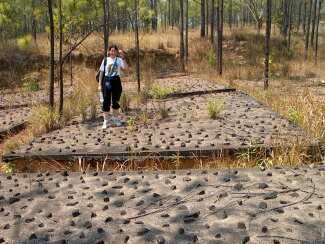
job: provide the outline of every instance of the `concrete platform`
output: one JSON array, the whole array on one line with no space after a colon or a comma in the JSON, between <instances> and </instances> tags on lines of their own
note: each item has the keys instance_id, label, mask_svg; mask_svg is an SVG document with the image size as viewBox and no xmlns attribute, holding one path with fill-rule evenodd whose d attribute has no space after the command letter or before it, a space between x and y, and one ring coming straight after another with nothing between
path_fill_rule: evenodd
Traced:
<instances>
[{"instance_id":1,"label":"concrete platform","mask_svg":"<svg viewBox=\"0 0 325 244\"><path fill-rule=\"evenodd\" d=\"M193 171L131 172L74 173L66 172L29 174L0 175L0 243L154 243L284 243L288 244L305 243L325 243L325 164L317 166L296 168L276 168L264 171L257 169L238 169L215 171Z\"/></svg>"},{"instance_id":2,"label":"concrete platform","mask_svg":"<svg viewBox=\"0 0 325 244\"><path fill-rule=\"evenodd\" d=\"M93 157L108 157L120 156L121 159L131 157L149 157L165 156L169 157L177 155L182 156L210 156L214 154L233 152L249 148L270 148L289 145L294 142L307 143L306 145L317 145L317 141L307 136L302 129L292 124L260 103L241 92L225 92L221 93L174 98L158 101L149 101L147 105L133 110L124 116L125 121L135 120L134 124L130 126L114 127L110 124L109 128L104 131L101 127L101 118L95 121L83 123L74 121L68 126L44 135L19 149L8 153L3 156L3 160L46 158L57 160L68 160L74 156ZM208 116L207 103L211 100L218 100L225 104L217 119L212 119ZM158 116L161 108L167 111L168 117L163 119Z\"/></svg>"}]
</instances>

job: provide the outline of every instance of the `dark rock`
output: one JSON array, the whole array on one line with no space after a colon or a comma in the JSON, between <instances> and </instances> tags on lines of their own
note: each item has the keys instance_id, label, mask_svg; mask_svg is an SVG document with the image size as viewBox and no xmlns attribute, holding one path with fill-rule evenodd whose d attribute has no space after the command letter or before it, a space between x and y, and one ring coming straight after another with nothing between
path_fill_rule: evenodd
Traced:
<instances>
[{"instance_id":1,"label":"dark rock","mask_svg":"<svg viewBox=\"0 0 325 244\"><path fill-rule=\"evenodd\" d=\"M92 223L90 221L86 221L83 226L88 229L92 228Z\"/></svg>"},{"instance_id":2,"label":"dark rock","mask_svg":"<svg viewBox=\"0 0 325 244\"><path fill-rule=\"evenodd\" d=\"M238 229L246 230L246 227L245 223L241 222L240 221L237 225Z\"/></svg>"},{"instance_id":3,"label":"dark rock","mask_svg":"<svg viewBox=\"0 0 325 244\"><path fill-rule=\"evenodd\" d=\"M79 210L75 210L72 212L72 216L75 217L79 216L81 214Z\"/></svg>"},{"instance_id":4,"label":"dark rock","mask_svg":"<svg viewBox=\"0 0 325 244\"><path fill-rule=\"evenodd\" d=\"M250 241L250 237L249 236L245 236L242 241L242 244L245 244L249 242Z\"/></svg>"},{"instance_id":5,"label":"dark rock","mask_svg":"<svg viewBox=\"0 0 325 244\"><path fill-rule=\"evenodd\" d=\"M258 188L260 189L264 189L268 188L268 184L267 184L263 182L261 183L259 183Z\"/></svg>"},{"instance_id":6,"label":"dark rock","mask_svg":"<svg viewBox=\"0 0 325 244\"><path fill-rule=\"evenodd\" d=\"M9 203L10 205L15 203L19 201L20 201L20 199L15 197L11 197L10 199L9 197Z\"/></svg>"},{"instance_id":7,"label":"dark rock","mask_svg":"<svg viewBox=\"0 0 325 244\"><path fill-rule=\"evenodd\" d=\"M277 198L278 194L278 193L274 191L266 194L265 195L263 199L265 200L269 200Z\"/></svg>"},{"instance_id":8,"label":"dark rock","mask_svg":"<svg viewBox=\"0 0 325 244\"><path fill-rule=\"evenodd\" d=\"M268 232L268 228L265 226L263 226L261 231L263 232L261 233L267 233Z\"/></svg>"},{"instance_id":9,"label":"dark rock","mask_svg":"<svg viewBox=\"0 0 325 244\"><path fill-rule=\"evenodd\" d=\"M158 236L157 239L157 244L165 244L166 242L165 238L161 236Z\"/></svg>"},{"instance_id":10,"label":"dark rock","mask_svg":"<svg viewBox=\"0 0 325 244\"><path fill-rule=\"evenodd\" d=\"M29 240L33 240L37 239L37 237L35 233L32 233L30 237L29 236Z\"/></svg>"},{"instance_id":11,"label":"dark rock","mask_svg":"<svg viewBox=\"0 0 325 244\"><path fill-rule=\"evenodd\" d=\"M97 231L97 233L101 234L105 233L105 230L102 228L98 228Z\"/></svg>"},{"instance_id":12,"label":"dark rock","mask_svg":"<svg viewBox=\"0 0 325 244\"><path fill-rule=\"evenodd\" d=\"M149 230L151 229L149 229L145 227L140 227L136 232L137 236L142 236L151 231Z\"/></svg>"},{"instance_id":13,"label":"dark rock","mask_svg":"<svg viewBox=\"0 0 325 244\"><path fill-rule=\"evenodd\" d=\"M233 189L237 191L241 191L243 189L243 185L240 183L238 183L234 185L233 188Z\"/></svg>"},{"instance_id":14,"label":"dark rock","mask_svg":"<svg viewBox=\"0 0 325 244\"><path fill-rule=\"evenodd\" d=\"M267 207L267 203L265 202L261 202L258 204L258 208L261 209L266 209Z\"/></svg>"},{"instance_id":15,"label":"dark rock","mask_svg":"<svg viewBox=\"0 0 325 244\"><path fill-rule=\"evenodd\" d=\"M226 219L228 216L225 210L220 211L216 212L216 214L217 218L223 220L221 219Z\"/></svg>"}]
</instances>

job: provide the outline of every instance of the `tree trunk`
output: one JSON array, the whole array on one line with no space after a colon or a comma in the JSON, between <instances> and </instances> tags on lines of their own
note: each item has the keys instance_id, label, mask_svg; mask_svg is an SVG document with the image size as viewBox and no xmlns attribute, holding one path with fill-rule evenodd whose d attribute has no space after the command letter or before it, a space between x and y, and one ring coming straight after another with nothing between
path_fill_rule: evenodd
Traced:
<instances>
[{"instance_id":1,"label":"tree trunk","mask_svg":"<svg viewBox=\"0 0 325 244\"><path fill-rule=\"evenodd\" d=\"M266 25L265 44L265 59L264 78L264 88L265 90L268 89L269 85L269 67L270 43L271 28L272 22L272 0L267 0L267 10Z\"/></svg>"},{"instance_id":2,"label":"tree trunk","mask_svg":"<svg viewBox=\"0 0 325 244\"><path fill-rule=\"evenodd\" d=\"M139 5L138 0L134 0L135 10L135 37L136 55L136 71L137 83L138 87L137 88L139 94L141 90L140 77L140 55L139 38L139 23L138 19L139 13Z\"/></svg>"},{"instance_id":3,"label":"tree trunk","mask_svg":"<svg viewBox=\"0 0 325 244\"><path fill-rule=\"evenodd\" d=\"M109 32L108 11L109 13L109 0L103 0L103 12L104 10L103 17L103 22L104 46L104 57L108 56L107 55L108 50Z\"/></svg>"},{"instance_id":4,"label":"tree trunk","mask_svg":"<svg viewBox=\"0 0 325 244\"><path fill-rule=\"evenodd\" d=\"M213 45L214 41L214 30L215 14L215 4L214 0L211 0L211 16L210 16L211 18L210 23L211 25L210 30L211 28L210 32L211 30L210 35L210 40Z\"/></svg>"},{"instance_id":5,"label":"tree trunk","mask_svg":"<svg viewBox=\"0 0 325 244\"><path fill-rule=\"evenodd\" d=\"M70 53L69 58L70 63L69 61L70 65L70 86L73 86L73 63L72 56Z\"/></svg>"},{"instance_id":6,"label":"tree trunk","mask_svg":"<svg viewBox=\"0 0 325 244\"><path fill-rule=\"evenodd\" d=\"M179 0L180 6L180 26L179 30L180 34L180 53L181 71L184 72L185 72L185 68L184 51L184 11L183 0Z\"/></svg>"},{"instance_id":7,"label":"tree trunk","mask_svg":"<svg viewBox=\"0 0 325 244\"><path fill-rule=\"evenodd\" d=\"M59 95L59 112L62 117L63 113L63 101L64 103L63 96L63 84L64 86L63 77L63 62L62 58L63 40L63 34L62 15L62 0L59 0Z\"/></svg>"},{"instance_id":8,"label":"tree trunk","mask_svg":"<svg viewBox=\"0 0 325 244\"><path fill-rule=\"evenodd\" d=\"M290 50L291 46L291 34L292 26L293 10L293 4L294 4L292 0L289 0L288 7L289 5L289 17L288 22L289 20L288 25L288 51Z\"/></svg>"},{"instance_id":9,"label":"tree trunk","mask_svg":"<svg viewBox=\"0 0 325 244\"><path fill-rule=\"evenodd\" d=\"M303 34L305 37L306 33L306 23L307 9L307 0L304 0L304 5L303 20Z\"/></svg>"},{"instance_id":10,"label":"tree trunk","mask_svg":"<svg viewBox=\"0 0 325 244\"><path fill-rule=\"evenodd\" d=\"M311 35L310 44L314 49L314 41L315 29L316 25L317 11L317 0L313 0L313 4L312 19L312 24Z\"/></svg>"},{"instance_id":11,"label":"tree trunk","mask_svg":"<svg viewBox=\"0 0 325 244\"><path fill-rule=\"evenodd\" d=\"M233 17L233 4L232 0L229 0L229 4L228 15L228 20L229 28L232 29Z\"/></svg>"},{"instance_id":12,"label":"tree trunk","mask_svg":"<svg viewBox=\"0 0 325 244\"><path fill-rule=\"evenodd\" d=\"M222 0L218 0L218 5L219 9L218 16L219 19L218 24L219 22L218 29L218 72L221 77L223 73L223 19L224 1Z\"/></svg>"},{"instance_id":13,"label":"tree trunk","mask_svg":"<svg viewBox=\"0 0 325 244\"><path fill-rule=\"evenodd\" d=\"M312 0L310 0L308 16L307 17L307 23L305 39L305 49L304 60L307 61L308 57L309 43L310 27L311 20L312 8Z\"/></svg>"},{"instance_id":14,"label":"tree trunk","mask_svg":"<svg viewBox=\"0 0 325 244\"><path fill-rule=\"evenodd\" d=\"M317 22L316 29L315 46L315 50L314 61L315 65L317 65L318 59L318 53L319 37L319 27L321 16L321 12L322 4L323 0L318 0L318 5Z\"/></svg>"},{"instance_id":15,"label":"tree trunk","mask_svg":"<svg viewBox=\"0 0 325 244\"><path fill-rule=\"evenodd\" d=\"M188 0L185 0L185 60L186 64L188 62L189 48L188 31L189 24L188 23L189 11Z\"/></svg>"},{"instance_id":16,"label":"tree trunk","mask_svg":"<svg viewBox=\"0 0 325 244\"><path fill-rule=\"evenodd\" d=\"M205 23L206 31L205 29L205 34L208 38L209 34L208 35L209 31L209 0L205 0L205 5L206 9L205 16L206 18Z\"/></svg>"},{"instance_id":17,"label":"tree trunk","mask_svg":"<svg viewBox=\"0 0 325 244\"><path fill-rule=\"evenodd\" d=\"M32 15L32 34L36 47L37 45L37 25L34 12L35 8L35 3L34 1L36 0L32 0L32 12L33 10Z\"/></svg>"},{"instance_id":18,"label":"tree trunk","mask_svg":"<svg viewBox=\"0 0 325 244\"><path fill-rule=\"evenodd\" d=\"M157 30L157 19L158 21L157 14L158 14L157 9L157 0L150 0L150 4L151 10L152 10L154 14L151 19L151 24L152 30L156 32Z\"/></svg>"},{"instance_id":19,"label":"tree trunk","mask_svg":"<svg viewBox=\"0 0 325 244\"><path fill-rule=\"evenodd\" d=\"M301 24L301 17L302 13L303 1L300 1L299 4L298 17L297 32L299 32Z\"/></svg>"},{"instance_id":20,"label":"tree trunk","mask_svg":"<svg viewBox=\"0 0 325 244\"><path fill-rule=\"evenodd\" d=\"M205 37L205 0L201 0L201 32L200 30L201 37Z\"/></svg>"},{"instance_id":21,"label":"tree trunk","mask_svg":"<svg viewBox=\"0 0 325 244\"><path fill-rule=\"evenodd\" d=\"M49 70L49 105L52 109L54 106L54 26L53 15L52 4L52 0L48 0L48 12L49 16L50 32L50 51Z\"/></svg>"},{"instance_id":22,"label":"tree trunk","mask_svg":"<svg viewBox=\"0 0 325 244\"><path fill-rule=\"evenodd\" d=\"M171 0L168 0L168 24L170 27L171 23Z\"/></svg>"}]
</instances>

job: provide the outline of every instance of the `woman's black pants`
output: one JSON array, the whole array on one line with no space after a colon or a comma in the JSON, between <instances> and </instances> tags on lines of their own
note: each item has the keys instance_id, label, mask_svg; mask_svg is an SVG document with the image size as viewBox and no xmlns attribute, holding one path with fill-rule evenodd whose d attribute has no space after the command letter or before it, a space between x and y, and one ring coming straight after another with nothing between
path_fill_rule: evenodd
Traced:
<instances>
[{"instance_id":1,"label":"woman's black pants","mask_svg":"<svg viewBox=\"0 0 325 244\"><path fill-rule=\"evenodd\" d=\"M113 109L119 109L120 107L119 102L121 95L122 91L122 87L120 77L118 76L110 77L106 77L106 75L103 81L102 88L102 89L104 101L103 100L102 108L103 112L109 112L110 110L111 105Z\"/></svg>"}]
</instances>

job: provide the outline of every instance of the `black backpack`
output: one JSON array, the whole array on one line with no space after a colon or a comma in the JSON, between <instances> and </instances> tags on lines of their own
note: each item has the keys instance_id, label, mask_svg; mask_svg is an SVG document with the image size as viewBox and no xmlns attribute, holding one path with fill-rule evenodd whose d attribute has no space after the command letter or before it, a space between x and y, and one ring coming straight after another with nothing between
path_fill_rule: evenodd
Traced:
<instances>
[{"instance_id":1,"label":"black backpack","mask_svg":"<svg viewBox=\"0 0 325 244\"><path fill-rule=\"evenodd\" d=\"M107 57L105 55L104 60L104 74L102 79L106 78L105 77L105 74L107 61ZM100 74L100 69L99 69L96 75L96 81L99 82ZM104 80L100 81L103 82L103 81Z\"/></svg>"}]
</instances>

